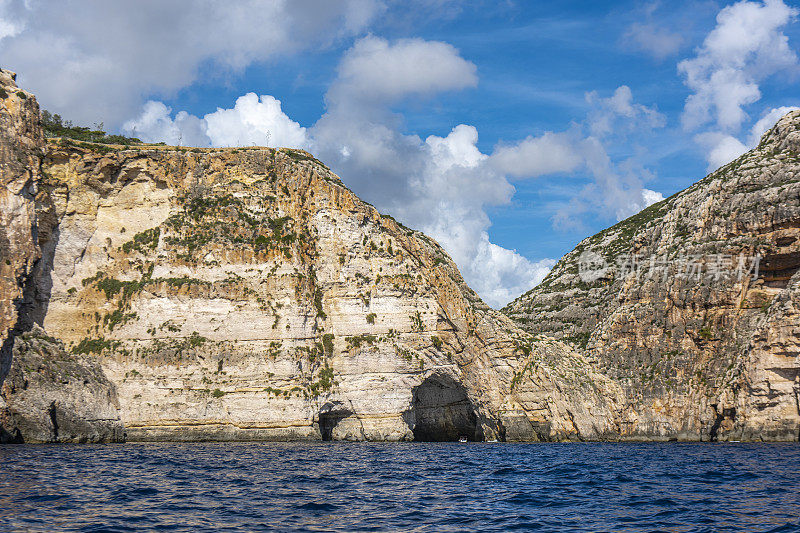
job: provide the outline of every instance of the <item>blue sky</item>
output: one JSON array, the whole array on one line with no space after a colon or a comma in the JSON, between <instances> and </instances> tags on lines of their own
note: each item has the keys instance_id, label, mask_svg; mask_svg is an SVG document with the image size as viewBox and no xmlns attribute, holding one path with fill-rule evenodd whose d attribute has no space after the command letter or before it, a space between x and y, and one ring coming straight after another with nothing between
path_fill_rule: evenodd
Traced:
<instances>
[{"instance_id":1,"label":"blue sky","mask_svg":"<svg viewBox=\"0 0 800 533\"><path fill-rule=\"evenodd\" d=\"M200 145L264 144L297 146L313 151L365 200L439 240L458 263L467 280L491 304L498 307L540 281L554 261L581 240L654 201L677 192L743 151L783 112L799 104L797 47L800 41L797 5L776 0L732 2L456 2L445 0L242 1L236 4L151 1L103 3L0 0L0 63L18 72L20 84L38 95L41 105L83 124L104 121L108 129L134 133L147 140Z\"/></svg>"}]
</instances>

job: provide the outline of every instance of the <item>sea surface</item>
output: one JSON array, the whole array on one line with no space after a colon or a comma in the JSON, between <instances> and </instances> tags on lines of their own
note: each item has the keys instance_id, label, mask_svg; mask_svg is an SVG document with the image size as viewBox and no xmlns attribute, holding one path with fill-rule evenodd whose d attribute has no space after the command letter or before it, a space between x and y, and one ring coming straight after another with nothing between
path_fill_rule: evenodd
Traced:
<instances>
[{"instance_id":1,"label":"sea surface","mask_svg":"<svg viewBox=\"0 0 800 533\"><path fill-rule=\"evenodd\" d=\"M523 531L800 532L800 444L606 444L402 443L202 443L194 444L50 445L0 445L0 531L300 531Z\"/></svg>"}]
</instances>

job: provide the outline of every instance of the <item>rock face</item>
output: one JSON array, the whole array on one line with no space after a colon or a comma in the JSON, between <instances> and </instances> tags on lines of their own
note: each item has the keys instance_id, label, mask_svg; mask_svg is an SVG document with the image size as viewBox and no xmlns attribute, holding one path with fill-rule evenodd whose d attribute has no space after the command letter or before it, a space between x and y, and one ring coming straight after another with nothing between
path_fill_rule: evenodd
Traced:
<instances>
[{"instance_id":1,"label":"rock face","mask_svg":"<svg viewBox=\"0 0 800 533\"><path fill-rule=\"evenodd\" d=\"M121 440L123 436L115 405L113 385L107 380L95 362L67 354L58 342L48 338L40 328L35 328L26 303L32 296L34 272L39 267L41 254L40 243L49 240L54 221L47 216L48 195L40 192L41 166L45 144L39 117L39 108L34 97L16 86L14 73L0 69L0 442L76 442Z\"/></svg>"},{"instance_id":2,"label":"rock face","mask_svg":"<svg viewBox=\"0 0 800 533\"><path fill-rule=\"evenodd\" d=\"M507 306L503 311L530 333L550 335L569 342L623 389L623 399L615 416L620 439L797 440L800 433L800 360L800 317L797 306L800 293L800 136L800 112L786 115L762 140L759 146L691 187L584 241L561 259L543 283Z\"/></svg>"},{"instance_id":3,"label":"rock face","mask_svg":"<svg viewBox=\"0 0 800 533\"><path fill-rule=\"evenodd\" d=\"M3 441L36 443L47 442L111 442L124 440L123 428L119 418L114 387L107 379L97 362L87 357L76 356L66 353L60 342L47 336L37 325L32 330L16 337L13 352L13 362L0 390L5 407L0 410L0 426L4 430Z\"/></svg>"},{"instance_id":4,"label":"rock face","mask_svg":"<svg viewBox=\"0 0 800 533\"><path fill-rule=\"evenodd\" d=\"M306 152L284 149L179 149L159 146L128 149L51 141L43 167L49 203L41 202L43 215L55 222L36 273L29 314L77 353L94 356L115 386L128 438L148 440L269 439L416 440L572 438L606 432L605 422L597 417L608 404L588 378L592 371L588 361L552 339L535 342L502 314L487 307L464 282L450 258L434 241L383 216L344 187L340 179Z\"/></svg>"},{"instance_id":5,"label":"rock face","mask_svg":"<svg viewBox=\"0 0 800 533\"><path fill-rule=\"evenodd\" d=\"M19 303L22 299L24 283L39 256L36 229L35 199L41 158L43 154L44 139L39 120L39 109L34 97L16 86L14 73L0 69L0 351L2 363L0 367L0 381L8 368L12 346L11 331L17 324Z\"/></svg>"},{"instance_id":6,"label":"rock face","mask_svg":"<svg viewBox=\"0 0 800 533\"><path fill-rule=\"evenodd\" d=\"M796 339L800 216L797 148L798 114L784 118L757 149L693 187L586 241L560 262L545 282L505 310L519 323L487 307L465 283L451 259L433 240L400 224L358 199L328 168L304 151L266 148L204 149L144 145L125 147L42 138L35 99L18 95L10 74L4 74L3 156L2 311L5 359L0 402L1 439L32 441L190 440L447 440L692 439L796 439L798 434ZM582 281L577 260L586 251L598 262L630 253L673 261L680 255L763 256L757 276L660 276L609 269Z\"/></svg>"}]
</instances>

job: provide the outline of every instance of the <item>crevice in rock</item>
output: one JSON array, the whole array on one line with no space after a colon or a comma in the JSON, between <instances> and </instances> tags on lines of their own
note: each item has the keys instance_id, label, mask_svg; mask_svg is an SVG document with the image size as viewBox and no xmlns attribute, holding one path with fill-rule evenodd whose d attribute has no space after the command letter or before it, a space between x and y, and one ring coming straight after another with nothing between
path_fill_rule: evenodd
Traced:
<instances>
[{"instance_id":1,"label":"crevice in rock","mask_svg":"<svg viewBox=\"0 0 800 533\"><path fill-rule=\"evenodd\" d=\"M58 440L59 427L57 420L56 402L51 402L48 412L52 426L53 433L53 437L54 441Z\"/></svg>"},{"instance_id":2,"label":"crevice in rock","mask_svg":"<svg viewBox=\"0 0 800 533\"><path fill-rule=\"evenodd\" d=\"M412 430L415 441L432 442L458 441L462 436L471 441L481 441L485 438L478 422L478 418L474 407L470 401L463 385L452 378L444 375L435 375L428 378L412 390L412 407L406 418L414 420Z\"/></svg>"},{"instance_id":3,"label":"crevice in rock","mask_svg":"<svg viewBox=\"0 0 800 533\"><path fill-rule=\"evenodd\" d=\"M796 378L794 389L796 408L799 417L800 415L800 384ZM797 440L800 442L800 428L798 428Z\"/></svg>"},{"instance_id":4,"label":"crevice in rock","mask_svg":"<svg viewBox=\"0 0 800 533\"><path fill-rule=\"evenodd\" d=\"M711 442L716 442L718 439L718 433L720 428L725 420L729 419L732 423L736 416L736 408L725 408L720 412L718 409L716 404L712 404L715 414L715 418L714 422L709 430L709 438Z\"/></svg>"},{"instance_id":5,"label":"crevice in rock","mask_svg":"<svg viewBox=\"0 0 800 533\"><path fill-rule=\"evenodd\" d=\"M765 287L777 288L782 289L787 287L789 282L792 277L800 268L800 252L789 252L787 253L778 253L766 255L761 261L759 265L759 276L763 279Z\"/></svg>"}]
</instances>

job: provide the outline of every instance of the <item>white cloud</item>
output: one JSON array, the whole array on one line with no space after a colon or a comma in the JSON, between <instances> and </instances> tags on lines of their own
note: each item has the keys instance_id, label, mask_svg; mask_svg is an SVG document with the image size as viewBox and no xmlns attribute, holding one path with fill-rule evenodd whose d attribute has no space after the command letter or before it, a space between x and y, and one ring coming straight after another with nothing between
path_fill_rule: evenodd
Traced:
<instances>
[{"instance_id":1,"label":"white cloud","mask_svg":"<svg viewBox=\"0 0 800 533\"><path fill-rule=\"evenodd\" d=\"M498 145L492 155L492 164L499 171L518 178L536 177L549 174L572 172L583 163L583 159L575 146L577 140L574 135L568 132L558 133L546 132L539 137L529 136L517 144Z\"/></svg>"},{"instance_id":2,"label":"white cloud","mask_svg":"<svg viewBox=\"0 0 800 533\"><path fill-rule=\"evenodd\" d=\"M790 106L784 106L771 109L765 112L762 116L752 127L749 134L748 141L749 147L754 147L759 143L762 136L777 123L778 120L788 113L792 111L800 110L800 107Z\"/></svg>"},{"instance_id":3,"label":"white cloud","mask_svg":"<svg viewBox=\"0 0 800 533\"><path fill-rule=\"evenodd\" d=\"M768 110L762 116L751 128L747 138L746 144L735 137L721 132L711 131L702 133L695 136L696 142L707 150L706 157L708 164L707 171L710 172L728 163L758 145L763 134L773 127L780 118L791 111L800 109L799 107L784 106Z\"/></svg>"},{"instance_id":4,"label":"white cloud","mask_svg":"<svg viewBox=\"0 0 800 533\"><path fill-rule=\"evenodd\" d=\"M262 95L260 99L255 93L249 93L238 98L233 109L219 109L215 112L205 115L206 132L213 146L239 146L248 145L301 148L307 144L306 130L282 112L280 101L269 95Z\"/></svg>"},{"instance_id":5,"label":"white cloud","mask_svg":"<svg viewBox=\"0 0 800 533\"><path fill-rule=\"evenodd\" d=\"M339 39L361 33L386 8L381 0L245 0L230 2L208 0L193 3L190 9L182 2L155 0L124 0L109 2L65 2L58 0L4 0L0 17L5 38L0 41L0 53L5 67L18 71L20 83L36 94L43 106L81 123L104 121L113 128L140 107L145 94L169 95L199 79L201 65L212 64L221 75L236 73L250 64L312 48L324 47Z\"/></svg>"},{"instance_id":6,"label":"white cloud","mask_svg":"<svg viewBox=\"0 0 800 533\"><path fill-rule=\"evenodd\" d=\"M0 41L8 37L13 37L19 34L24 28L24 23L20 21L14 12L14 6L12 4L11 0L0 0Z\"/></svg>"},{"instance_id":7,"label":"white cloud","mask_svg":"<svg viewBox=\"0 0 800 533\"><path fill-rule=\"evenodd\" d=\"M482 232L478 243L475 257L468 265L470 278L478 280L479 284L476 289L487 302L491 303L496 307L500 307L539 284L546 276L556 263L554 259L545 259L535 262L530 261L513 250L506 249L490 242L487 233Z\"/></svg>"},{"instance_id":8,"label":"white cloud","mask_svg":"<svg viewBox=\"0 0 800 533\"><path fill-rule=\"evenodd\" d=\"M644 52L658 60L662 60L668 57L676 54L684 43L684 39L680 34L672 32L651 22L643 23L636 22L630 25L623 37L623 42L628 45Z\"/></svg>"},{"instance_id":9,"label":"white cloud","mask_svg":"<svg viewBox=\"0 0 800 533\"><path fill-rule=\"evenodd\" d=\"M460 89L477 85L476 65L461 58L455 47L446 43L413 39L405 39L390 43L384 39L372 36L359 39L345 55L338 68L338 77L326 96L333 105L343 105L351 103L384 105L412 95L430 95L447 90Z\"/></svg>"},{"instance_id":10,"label":"white cloud","mask_svg":"<svg viewBox=\"0 0 800 533\"><path fill-rule=\"evenodd\" d=\"M122 128L125 132L146 142L164 142L171 145L194 146L209 146L209 139L205 132L205 125L201 120L183 111L179 112L174 119L170 115L172 110L161 102L149 101L144 105L141 113L137 118L127 121Z\"/></svg>"},{"instance_id":11,"label":"white cloud","mask_svg":"<svg viewBox=\"0 0 800 533\"><path fill-rule=\"evenodd\" d=\"M787 107L769 110L752 126L746 139L739 138L743 125L749 118L746 108L761 99L760 83L773 74L798 68L798 57L788 44L788 39L782 29L796 18L798 10L788 6L781 0L765 0L761 2L742 1L722 9L717 16L717 25L707 36L693 58L679 62L678 69L692 93L687 98L682 117L684 129L695 130L707 125L710 129L695 136L695 140L705 148L709 172L727 163L756 145L760 137L781 115L781 109L791 110Z\"/></svg>"},{"instance_id":12,"label":"white cloud","mask_svg":"<svg viewBox=\"0 0 800 533\"><path fill-rule=\"evenodd\" d=\"M624 85L617 88L612 96L607 98L601 98L595 90L586 94L586 101L593 107L588 116L588 124L591 135L600 138L612 135L628 134L636 130L659 128L665 126L666 118L657 109L634 103L631 89Z\"/></svg>"},{"instance_id":13,"label":"white cloud","mask_svg":"<svg viewBox=\"0 0 800 533\"><path fill-rule=\"evenodd\" d=\"M124 123L122 130L126 133L148 142L162 141L172 145L225 147L230 146L260 146L304 148L307 144L306 130L282 112L280 101L269 95L263 95L259 98L255 93L249 93L238 98L233 108L227 109L218 108L215 112L205 115L202 119L181 111L171 118L171 109L161 102L150 101L146 104L138 117Z\"/></svg>"},{"instance_id":14,"label":"white cloud","mask_svg":"<svg viewBox=\"0 0 800 533\"><path fill-rule=\"evenodd\" d=\"M719 132L705 132L695 136L695 141L707 150L706 157L708 164L707 170L710 172L737 158L748 150L748 147L736 138L730 135Z\"/></svg>"},{"instance_id":15,"label":"white cloud","mask_svg":"<svg viewBox=\"0 0 800 533\"><path fill-rule=\"evenodd\" d=\"M797 56L788 44L788 39L782 31L783 27L796 17L797 10L786 5L780 0L765 0L765 3L743 1L722 9L717 17L717 25L707 36L695 57L679 62L678 69L692 93L687 99L682 118L684 126L688 129L695 129L710 122L723 132L736 132L747 118L744 106L760 100L759 82L773 74L797 65Z\"/></svg>"}]
</instances>

